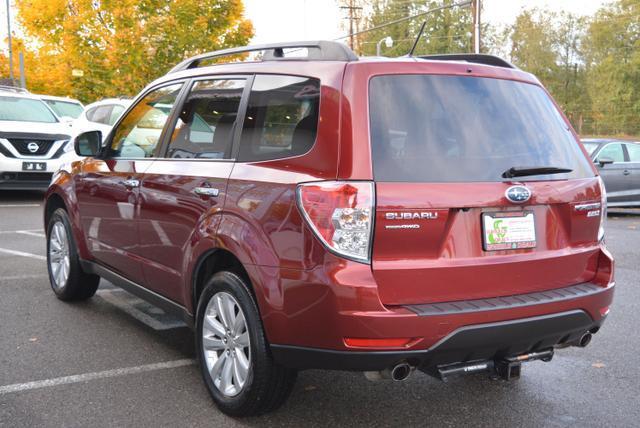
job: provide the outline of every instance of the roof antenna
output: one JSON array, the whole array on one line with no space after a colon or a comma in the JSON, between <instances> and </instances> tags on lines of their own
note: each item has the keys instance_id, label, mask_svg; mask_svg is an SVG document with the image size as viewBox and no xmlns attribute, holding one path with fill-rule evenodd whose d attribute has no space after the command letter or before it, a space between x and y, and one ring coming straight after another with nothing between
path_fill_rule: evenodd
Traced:
<instances>
[{"instance_id":1,"label":"roof antenna","mask_svg":"<svg viewBox=\"0 0 640 428\"><path fill-rule=\"evenodd\" d=\"M407 57L412 57L420 38L422 35L424 31L427 21L425 20L422 24L419 31L417 36L408 54L407 53Z\"/></svg>"}]
</instances>

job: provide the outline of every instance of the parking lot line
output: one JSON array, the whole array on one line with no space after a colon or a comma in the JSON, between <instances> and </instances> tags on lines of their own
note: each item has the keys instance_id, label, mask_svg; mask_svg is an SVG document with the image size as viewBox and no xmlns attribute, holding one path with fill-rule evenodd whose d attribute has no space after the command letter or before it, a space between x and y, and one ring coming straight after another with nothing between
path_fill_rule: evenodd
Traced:
<instances>
[{"instance_id":1,"label":"parking lot line","mask_svg":"<svg viewBox=\"0 0 640 428\"><path fill-rule=\"evenodd\" d=\"M37 279L46 278L49 276L45 274L28 274L26 275L17 275L0 277L0 281L11 281L29 279Z\"/></svg>"},{"instance_id":2,"label":"parking lot line","mask_svg":"<svg viewBox=\"0 0 640 428\"><path fill-rule=\"evenodd\" d=\"M4 230L0 231L0 234L12 234L24 232L32 232L37 233L44 234L44 230L42 229L30 229L28 230Z\"/></svg>"},{"instance_id":3,"label":"parking lot line","mask_svg":"<svg viewBox=\"0 0 640 428\"><path fill-rule=\"evenodd\" d=\"M19 256L33 258L39 260L43 260L47 261L45 256L38 255L36 254L19 251L2 248L0 248L0 253L4 253L6 254Z\"/></svg>"},{"instance_id":4,"label":"parking lot line","mask_svg":"<svg viewBox=\"0 0 640 428\"><path fill-rule=\"evenodd\" d=\"M146 325L156 330L165 330L177 328L186 327L186 324L180 319L169 315L160 309L137 297L123 290L117 289L102 289L97 291L97 295L107 302L117 307Z\"/></svg>"},{"instance_id":5,"label":"parking lot line","mask_svg":"<svg viewBox=\"0 0 640 428\"><path fill-rule=\"evenodd\" d=\"M19 230L15 232L18 234L22 234L30 236L41 237L43 238L46 237L44 233L37 231L39 232L28 230Z\"/></svg>"},{"instance_id":6,"label":"parking lot line","mask_svg":"<svg viewBox=\"0 0 640 428\"><path fill-rule=\"evenodd\" d=\"M39 207L42 205L38 204L0 204L0 208L9 208L28 207Z\"/></svg>"},{"instance_id":7,"label":"parking lot line","mask_svg":"<svg viewBox=\"0 0 640 428\"><path fill-rule=\"evenodd\" d=\"M100 379L116 377L158 370L169 369L192 365L196 362L192 359L182 359L178 360L170 361L139 366L115 369L97 372L93 372L76 375L55 378L30 382L0 386L0 395L42 388L83 382Z\"/></svg>"}]
</instances>

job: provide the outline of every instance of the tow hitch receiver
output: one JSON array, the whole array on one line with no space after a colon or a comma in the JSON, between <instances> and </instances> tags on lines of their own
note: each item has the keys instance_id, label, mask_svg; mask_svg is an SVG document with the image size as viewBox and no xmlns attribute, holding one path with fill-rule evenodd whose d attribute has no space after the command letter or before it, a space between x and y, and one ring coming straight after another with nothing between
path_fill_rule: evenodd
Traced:
<instances>
[{"instance_id":1,"label":"tow hitch receiver","mask_svg":"<svg viewBox=\"0 0 640 428\"><path fill-rule=\"evenodd\" d=\"M519 378L522 363L538 360L549 362L553 358L554 352L553 348L545 350L510 357L506 357L499 359L450 364L437 367L437 372L433 374L438 378L445 382L452 376L483 372L487 372L490 376L507 380L511 380Z\"/></svg>"}]
</instances>

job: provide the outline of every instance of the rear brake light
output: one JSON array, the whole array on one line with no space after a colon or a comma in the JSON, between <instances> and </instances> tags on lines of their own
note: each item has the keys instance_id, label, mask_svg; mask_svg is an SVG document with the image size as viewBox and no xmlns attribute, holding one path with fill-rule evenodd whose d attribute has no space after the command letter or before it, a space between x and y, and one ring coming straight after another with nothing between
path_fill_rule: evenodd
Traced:
<instances>
[{"instance_id":1,"label":"rear brake light","mask_svg":"<svg viewBox=\"0 0 640 428\"><path fill-rule=\"evenodd\" d=\"M601 202L600 219L600 223L598 233L598 242L603 241L605 236L605 230L607 215L607 196L605 186L603 181L600 176L598 178L601 194Z\"/></svg>"},{"instance_id":2,"label":"rear brake light","mask_svg":"<svg viewBox=\"0 0 640 428\"><path fill-rule=\"evenodd\" d=\"M298 186L297 201L303 216L315 234L328 249L337 254L349 259L368 263L370 259L370 251L372 236L374 189L372 182L332 182L304 183Z\"/></svg>"}]
</instances>

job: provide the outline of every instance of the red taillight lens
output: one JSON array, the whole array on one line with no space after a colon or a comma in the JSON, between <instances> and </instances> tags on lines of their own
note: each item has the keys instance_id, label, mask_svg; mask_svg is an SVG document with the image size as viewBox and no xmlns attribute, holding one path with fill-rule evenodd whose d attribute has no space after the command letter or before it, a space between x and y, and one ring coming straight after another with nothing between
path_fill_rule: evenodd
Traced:
<instances>
[{"instance_id":1,"label":"red taillight lens","mask_svg":"<svg viewBox=\"0 0 640 428\"><path fill-rule=\"evenodd\" d=\"M319 239L332 251L342 256L359 261L369 262L374 207L373 206L374 197L373 182L319 182L298 185L298 203L305 219Z\"/></svg>"}]
</instances>

